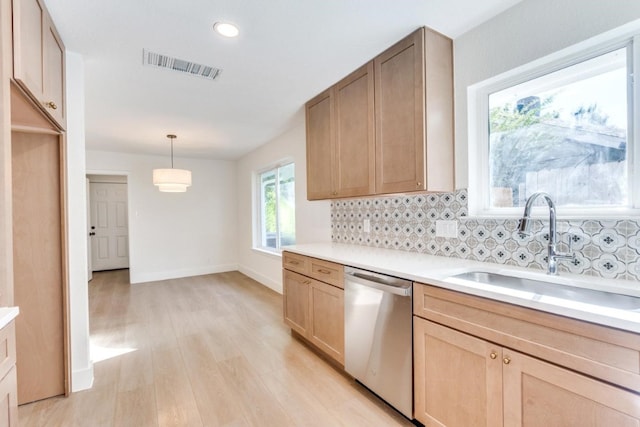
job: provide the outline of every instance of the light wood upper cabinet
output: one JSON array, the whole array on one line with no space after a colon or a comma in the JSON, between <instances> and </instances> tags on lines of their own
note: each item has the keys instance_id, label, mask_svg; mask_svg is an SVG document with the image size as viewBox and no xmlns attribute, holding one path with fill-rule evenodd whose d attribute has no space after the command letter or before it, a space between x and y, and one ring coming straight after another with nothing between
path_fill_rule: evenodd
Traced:
<instances>
[{"instance_id":1,"label":"light wood upper cabinet","mask_svg":"<svg viewBox=\"0 0 640 427\"><path fill-rule=\"evenodd\" d=\"M454 190L453 125L453 77L451 40L431 30L421 28L310 101L306 105L307 143L307 193L308 200L416 191L450 191Z\"/></svg>"},{"instance_id":2,"label":"light wood upper cabinet","mask_svg":"<svg viewBox=\"0 0 640 427\"><path fill-rule=\"evenodd\" d=\"M48 113L58 124L63 130L66 126L65 83L64 46L44 5L40 0L13 0L13 32L14 78L23 87L42 109Z\"/></svg>"},{"instance_id":3,"label":"light wood upper cabinet","mask_svg":"<svg viewBox=\"0 0 640 427\"><path fill-rule=\"evenodd\" d=\"M374 104L373 81L373 63L369 63L354 72L329 89L321 93L306 104L307 142L307 196L309 200L337 197L349 197L372 194L374 190Z\"/></svg>"},{"instance_id":4,"label":"light wood upper cabinet","mask_svg":"<svg viewBox=\"0 0 640 427\"><path fill-rule=\"evenodd\" d=\"M14 77L30 90L34 96L40 97L44 96L44 84L43 63L44 41L43 33L46 23L46 12L40 0L13 0L13 17Z\"/></svg>"},{"instance_id":5,"label":"light wood upper cabinet","mask_svg":"<svg viewBox=\"0 0 640 427\"><path fill-rule=\"evenodd\" d=\"M332 94L334 89L328 89L306 103L307 175L307 198L311 200L331 198L334 192L333 187L333 174L332 170L334 154L334 127L333 123L334 107Z\"/></svg>"},{"instance_id":6,"label":"light wood upper cabinet","mask_svg":"<svg viewBox=\"0 0 640 427\"><path fill-rule=\"evenodd\" d=\"M374 59L376 128L376 194L407 192L419 190L436 191L452 191L454 186L453 133L453 86L452 41L443 35L427 29L421 28Z\"/></svg>"},{"instance_id":7,"label":"light wood upper cabinet","mask_svg":"<svg viewBox=\"0 0 640 427\"><path fill-rule=\"evenodd\" d=\"M342 80L335 87L336 140L335 145L335 189L337 197L353 197L373 194L375 190L375 148L373 62L370 62Z\"/></svg>"},{"instance_id":8,"label":"light wood upper cabinet","mask_svg":"<svg viewBox=\"0 0 640 427\"><path fill-rule=\"evenodd\" d=\"M64 53L65 49L60 37L50 19L48 19L48 25L45 26L44 39L44 61L45 81L43 101L46 109L61 126L65 128L66 113L65 92L65 66Z\"/></svg>"}]
</instances>

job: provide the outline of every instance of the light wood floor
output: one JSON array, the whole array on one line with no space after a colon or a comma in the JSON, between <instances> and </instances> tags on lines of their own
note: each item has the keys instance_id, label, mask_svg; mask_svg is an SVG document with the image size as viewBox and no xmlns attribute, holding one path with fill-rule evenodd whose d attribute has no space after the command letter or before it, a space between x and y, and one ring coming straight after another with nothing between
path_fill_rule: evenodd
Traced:
<instances>
[{"instance_id":1,"label":"light wood floor","mask_svg":"<svg viewBox=\"0 0 640 427\"><path fill-rule=\"evenodd\" d=\"M282 321L282 299L280 295L237 272L210 275L144 284L128 285L128 270L96 273L89 289L91 340L95 379L93 388L64 398L54 398L19 407L20 427L41 426L278 426L409 426L413 425L382 403L364 388L342 374L292 336ZM121 354L98 362L96 346Z\"/></svg>"}]
</instances>

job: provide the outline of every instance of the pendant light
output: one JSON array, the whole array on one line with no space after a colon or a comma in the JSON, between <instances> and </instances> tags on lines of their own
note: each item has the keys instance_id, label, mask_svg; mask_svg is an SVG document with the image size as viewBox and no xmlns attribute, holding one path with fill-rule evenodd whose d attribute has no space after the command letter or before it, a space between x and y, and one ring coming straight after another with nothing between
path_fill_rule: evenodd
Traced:
<instances>
[{"instance_id":1,"label":"pendant light","mask_svg":"<svg viewBox=\"0 0 640 427\"><path fill-rule=\"evenodd\" d=\"M153 184L159 187L159 191L164 192L186 192L188 187L192 185L191 171L182 169L177 169L173 168L173 142L177 135L170 134L166 137L170 139L171 145L171 169L153 169Z\"/></svg>"}]
</instances>

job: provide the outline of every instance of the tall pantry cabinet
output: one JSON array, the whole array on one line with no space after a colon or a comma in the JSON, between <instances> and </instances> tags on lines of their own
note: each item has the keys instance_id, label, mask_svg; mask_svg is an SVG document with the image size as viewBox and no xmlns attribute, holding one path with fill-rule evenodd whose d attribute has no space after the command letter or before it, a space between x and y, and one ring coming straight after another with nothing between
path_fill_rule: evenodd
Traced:
<instances>
[{"instance_id":1,"label":"tall pantry cabinet","mask_svg":"<svg viewBox=\"0 0 640 427\"><path fill-rule=\"evenodd\" d=\"M67 308L67 262L65 194L65 132L66 124L64 46L42 0L2 0L0 12L0 35L2 62L0 86L0 148L2 199L0 214L0 232L2 239L0 250L0 306L17 305L21 312L15 321L15 333L17 368L17 403L25 403L67 393L70 389Z\"/></svg>"}]
</instances>

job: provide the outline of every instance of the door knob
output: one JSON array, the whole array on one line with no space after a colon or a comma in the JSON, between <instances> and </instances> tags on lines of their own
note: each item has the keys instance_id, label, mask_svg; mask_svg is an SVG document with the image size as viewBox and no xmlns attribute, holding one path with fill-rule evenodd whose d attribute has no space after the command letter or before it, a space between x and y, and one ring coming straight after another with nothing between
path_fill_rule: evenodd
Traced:
<instances>
[{"instance_id":1,"label":"door knob","mask_svg":"<svg viewBox=\"0 0 640 427\"><path fill-rule=\"evenodd\" d=\"M91 232L90 231L89 236L94 236L95 234L95 232Z\"/></svg>"}]
</instances>

